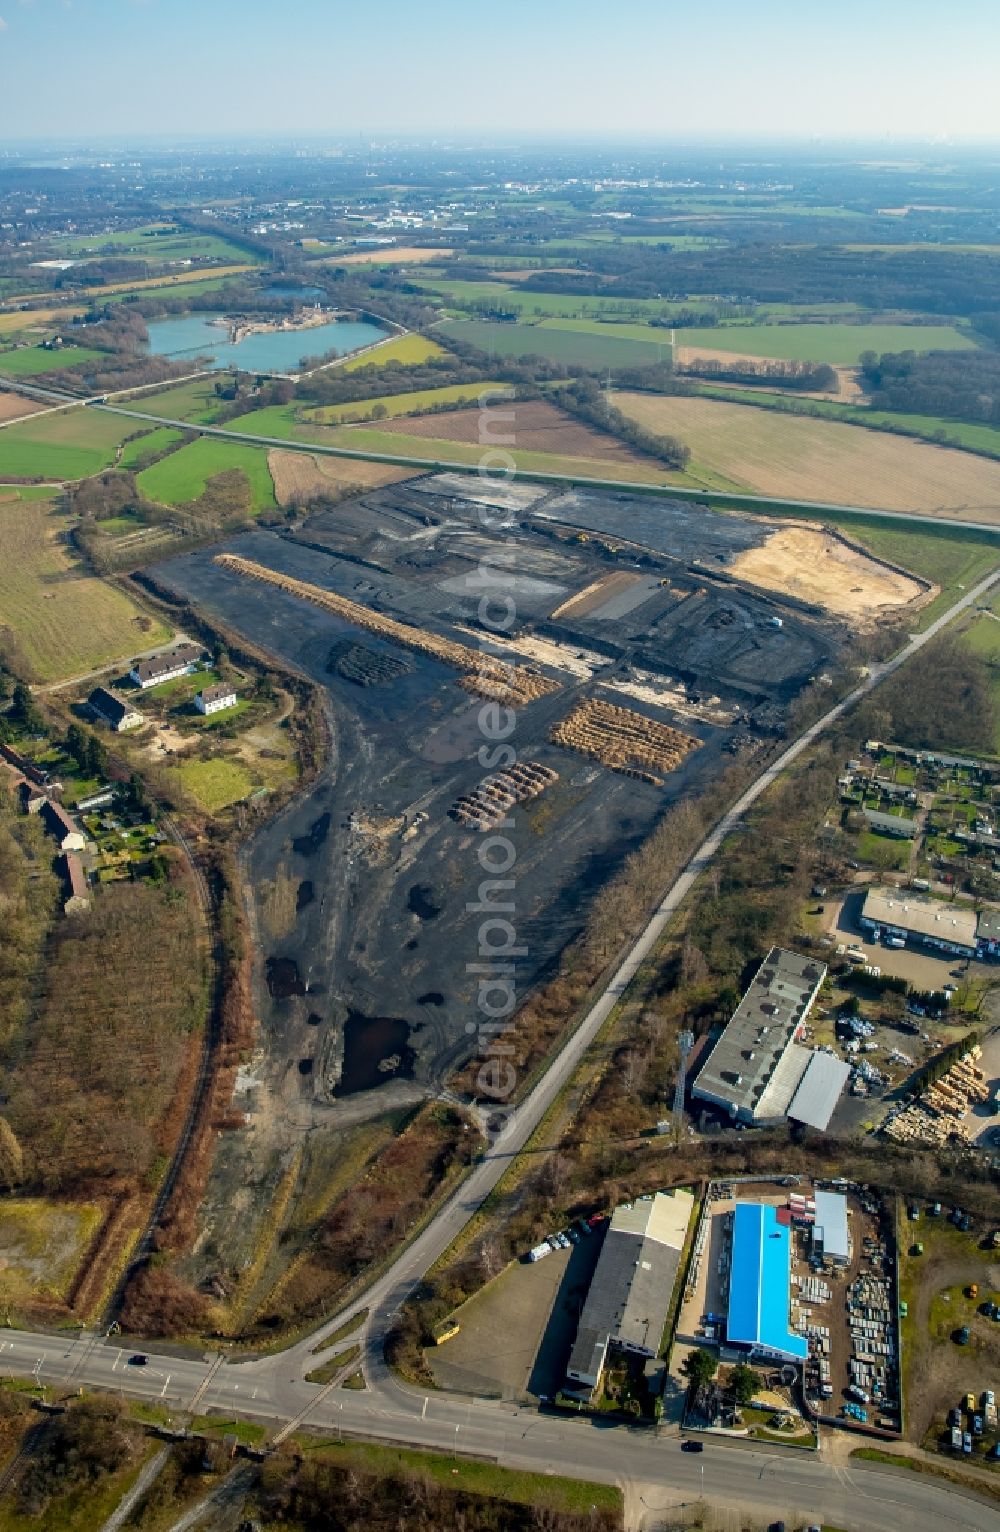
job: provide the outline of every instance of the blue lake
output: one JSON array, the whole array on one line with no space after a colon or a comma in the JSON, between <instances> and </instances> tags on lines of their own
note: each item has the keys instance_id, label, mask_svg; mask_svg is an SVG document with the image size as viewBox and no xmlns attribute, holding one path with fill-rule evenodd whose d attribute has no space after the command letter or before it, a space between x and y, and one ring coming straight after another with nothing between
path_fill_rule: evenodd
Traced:
<instances>
[{"instance_id":1,"label":"blue lake","mask_svg":"<svg viewBox=\"0 0 1000 1532\"><path fill-rule=\"evenodd\" d=\"M299 371L300 358L321 355L335 349L339 356L356 351L384 338L386 333L380 327L364 322L333 320L318 326L297 330L254 333L235 343L229 341L227 327L211 322L221 316L201 313L148 321L149 353L179 360L205 355L212 357L210 366L215 369L238 368L245 371L292 373Z\"/></svg>"}]
</instances>

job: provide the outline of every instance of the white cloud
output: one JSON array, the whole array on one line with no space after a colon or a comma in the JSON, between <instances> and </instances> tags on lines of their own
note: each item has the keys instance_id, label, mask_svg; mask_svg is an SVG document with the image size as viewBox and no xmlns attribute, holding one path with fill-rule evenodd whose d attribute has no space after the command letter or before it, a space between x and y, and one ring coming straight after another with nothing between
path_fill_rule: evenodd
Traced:
<instances>
[{"instance_id":1,"label":"white cloud","mask_svg":"<svg viewBox=\"0 0 1000 1532\"><path fill-rule=\"evenodd\" d=\"M0 18L0 32L1 32L7 29L7 23L2 16Z\"/></svg>"}]
</instances>

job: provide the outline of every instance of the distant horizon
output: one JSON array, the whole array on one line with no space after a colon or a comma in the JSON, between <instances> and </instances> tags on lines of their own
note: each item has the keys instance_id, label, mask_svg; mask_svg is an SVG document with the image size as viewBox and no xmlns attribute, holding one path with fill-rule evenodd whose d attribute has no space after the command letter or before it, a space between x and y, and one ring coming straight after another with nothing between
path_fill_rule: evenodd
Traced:
<instances>
[{"instance_id":1,"label":"distant horizon","mask_svg":"<svg viewBox=\"0 0 1000 1532\"><path fill-rule=\"evenodd\" d=\"M468 136L536 141L768 143L799 142L992 144L999 136L995 75L1000 49L1000 10L992 0L958 0L945 16L936 0L842 0L835 10L790 0L699 0L698 6L633 0L613 11L598 0L508 0L501 11L470 9L454 0L426 0L418 12L401 0L383 0L376 16L329 0L300 0L281 8L266 0L0 0L0 136L9 143L232 139L378 137L462 140Z\"/></svg>"}]
</instances>

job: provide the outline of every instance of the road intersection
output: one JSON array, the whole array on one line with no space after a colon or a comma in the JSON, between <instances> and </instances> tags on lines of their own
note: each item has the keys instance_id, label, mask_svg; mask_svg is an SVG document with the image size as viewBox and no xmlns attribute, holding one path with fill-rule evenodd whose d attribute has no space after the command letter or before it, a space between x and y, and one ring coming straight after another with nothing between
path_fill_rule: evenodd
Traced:
<instances>
[{"instance_id":1,"label":"road intersection","mask_svg":"<svg viewBox=\"0 0 1000 1532\"><path fill-rule=\"evenodd\" d=\"M276 1440L301 1426L495 1461L505 1466L646 1488L661 1509L700 1499L760 1516L779 1516L864 1532L1000 1532L1000 1511L984 1498L925 1476L866 1463L846 1469L813 1452L772 1452L747 1444L711 1442L697 1459L682 1452L680 1439L673 1429L605 1424L506 1402L421 1393L401 1383L385 1363L384 1343L401 1306L473 1216L533 1134L688 893L749 809L791 763L846 712L1000 582L1000 569L977 584L890 660L877 666L761 773L695 851L599 998L528 1095L510 1114L499 1136L418 1236L358 1298L286 1351L241 1362L217 1355L149 1353L143 1366L130 1363L130 1351L113 1335L85 1331L50 1335L9 1330L0 1342L0 1373L32 1378L66 1394L85 1386L161 1404L181 1422L200 1410L266 1422ZM346 1343L362 1342L366 1389L345 1391L339 1386L349 1366L323 1387L305 1380L320 1363L315 1353L354 1317L360 1322Z\"/></svg>"}]
</instances>

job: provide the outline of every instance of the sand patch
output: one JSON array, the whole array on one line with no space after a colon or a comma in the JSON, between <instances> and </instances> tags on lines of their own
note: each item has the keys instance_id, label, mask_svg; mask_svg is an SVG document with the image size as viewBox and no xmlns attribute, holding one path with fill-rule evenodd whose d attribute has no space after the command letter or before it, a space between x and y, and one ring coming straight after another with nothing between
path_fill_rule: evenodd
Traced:
<instances>
[{"instance_id":1,"label":"sand patch","mask_svg":"<svg viewBox=\"0 0 1000 1532\"><path fill-rule=\"evenodd\" d=\"M283 449L272 449L267 457L278 503L283 506L326 491L362 491L413 477L419 470L352 459L321 456Z\"/></svg>"},{"instance_id":2,"label":"sand patch","mask_svg":"<svg viewBox=\"0 0 1000 1532\"><path fill-rule=\"evenodd\" d=\"M640 580L641 576L629 571L618 571L605 576L574 594L555 608L551 614L552 618L582 617L602 606L614 596L627 590Z\"/></svg>"},{"instance_id":3,"label":"sand patch","mask_svg":"<svg viewBox=\"0 0 1000 1532\"><path fill-rule=\"evenodd\" d=\"M795 523L775 530L763 545L740 552L727 568L736 577L766 589L787 593L862 624L870 622L916 600L928 590L926 584L881 565L862 550L822 529Z\"/></svg>"}]
</instances>

